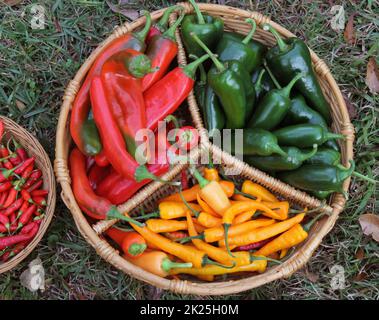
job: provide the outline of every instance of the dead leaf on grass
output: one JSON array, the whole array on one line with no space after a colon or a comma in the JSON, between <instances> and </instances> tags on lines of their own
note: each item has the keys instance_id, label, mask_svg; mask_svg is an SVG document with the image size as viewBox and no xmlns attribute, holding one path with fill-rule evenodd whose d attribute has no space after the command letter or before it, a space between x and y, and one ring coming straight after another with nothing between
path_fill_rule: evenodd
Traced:
<instances>
[{"instance_id":1,"label":"dead leaf on grass","mask_svg":"<svg viewBox=\"0 0 379 320\"><path fill-rule=\"evenodd\" d=\"M139 16L139 12L136 10L132 8L130 8L131 5L129 0L120 0L114 1L110 0L106 0L106 2L110 8L113 12L122 14L123 15L132 20L136 20ZM116 2L117 4L113 3Z\"/></svg>"},{"instance_id":2,"label":"dead leaf on grass","mask_svg":"<svg viewBox=\"0 0 379 320\"><path fill-rule=\"evenodd\" d=\"M369 214L364 214L359 218L359 222L361 226L363 233L368 236L372 236L372 237L375 241L379 242L379 217L378 215L367 213Z\"/></svg>"},{"instance_id":3,"label":"dead leaf on grass","mask_svg":"<svg viewBox=\"0 0 379 320\"><path fill-rule=\"evenodd\" d=\"M17 107L20 111L24 110L26 108L25 104L21 101L20 100L16 100L15 103Z\"/></svg>"},{"instance_id":4,"label":"dead leaf on grass","mask_svg":"<svg viewBox=\"0 0 379 320\"><path fill-rule=\"evenodd\" d=\"M379 91L379 71L377 63L375 57L370 57L367 65L366 80L366 84L368 87L371 93L378 93Z\"/></svg>"},{"instance_id":5,"label":"dead leaf on grass","mask_svg":"<svg viewBox=\"0 0 379 320\"><path fill-rule=\"evenodd\" d=\"M347 44L348 43L350 45L354 45L356 41L356 32L354 28L354 19L357 14L355 11L349 18L344 31L344 38Z\"/></svg>"},{"instance_id":6,"label":"dead leaf on grass","mask_svg":"<svg viewBox=\"0 0 379 320\"><path fill-rule=\"evenodd\" d=\"M356 253L355 256L356 259L359 260L363 260L365 258L365 254L363 249L361 248L359 248Z\"/></svg>"},{"instance_id":7,"label":"dead leaf on grass","mask_svg":"<svg viewBox=\"0 0 379 320\"><path fill-rule=\"evenodd\" d=\"M346 95L343 95L346 105L349 115L350 119L353 119L357 117L357 111L355 106Z\"/></svg>"},{"instance_id":8,"label":"dead leaf on grass","mask_svg":"<svg viewBox=\"0 0 379 320\"><path fill-rule=\"evenodd\" d=\"M22 0L2 0L4 1L0 1L0 2L4 2L5 4L9 6L13 6L18 4L22 2Z\"/></svg>"}]
</instances>

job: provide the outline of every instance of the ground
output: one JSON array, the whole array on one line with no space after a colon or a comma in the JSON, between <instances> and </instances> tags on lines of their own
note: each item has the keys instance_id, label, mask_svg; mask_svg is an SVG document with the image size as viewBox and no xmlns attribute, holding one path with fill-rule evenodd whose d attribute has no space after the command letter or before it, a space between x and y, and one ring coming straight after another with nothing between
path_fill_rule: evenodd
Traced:
<instances>
[{"instance_id":1,"label":"ground","mask_svg":"<svg viewBox=\"0 0 379 320\"><path fill-rule=\"evenodd\" d=\"M38 1L24 1L19 5L11 7L0 5L1 24L0 29L0 113L19 122L37 136L53 160L54 154L55 131L64 89L88 55L116 26L126 21L126 17L111 11L104 1L42 0ZM379 48L378 18L379 14L378 1L310 1L306 0L286 1L251 1L217 1L222 3L262 12L307 41L308 45L327 63L346 97L356 131L355 156L358 171L371 177L378 177L378 168L374 169L378 151L378 114L379 96L370 93L365 83L366 66L369 56L378 56ZM184 297L161 291L125 275L102 260L80 235L69 212L59 199L54 219L44 238L34 252L15 269L0 276L0 299L175 299L179 298L218 299L213 297ZM327 236L305 268L293 275L290 279L277 281L256 289L236 295L220 298L239 299L379 299L379 245L370 238L362 234L358 221L360 215L367 212L378 213L377 188L353 178L348 204L331 233ZM31 293L20 285L19 276L31 260L38 256L42 259L46 272L46 291L38 293ZM356 46L346 44L342 32L338 33L330 27L332 5L342 5L346 12L346 19L355 12L354 24L357 35ZM30 26L33 18L30 13L31 3L41 4L45 10L45 30L33 30ZM334 264L344 267L345 288L333 290L331 286L332 274L329 270ZM136 1L135 8L153 10L167 6L174 1Z\"/></svg>"}]
</instances>

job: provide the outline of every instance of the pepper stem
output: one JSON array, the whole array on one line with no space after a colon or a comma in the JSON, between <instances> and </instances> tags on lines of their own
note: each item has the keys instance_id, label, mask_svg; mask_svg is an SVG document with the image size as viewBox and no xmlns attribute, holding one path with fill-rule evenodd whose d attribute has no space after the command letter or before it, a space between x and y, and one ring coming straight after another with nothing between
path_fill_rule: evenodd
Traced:
<instances>
[{"instance_id":1,"label":"pepper stem","mask_svg":"<svg viewBox=\"0 0 379 320\"><path fill-rule=\"evenodd\" d=\"M228 235L229 227L232 225L228 224L224 224L223 227L224 225L224 232L225 246L228 253L231 257L235 258L235 257L232 253L229 246L228 241Z\"/></svg>"},{"instance_id":2,"label":"pepper stem","mask_svg":"<svg viewBox=\"0 0 379 320\"><path fill-rule=\"evenodd\" d=\"M211 59L218 70L220 72L222 72L226 70L226 69L222 62L219 61L221 60L218 60L215 54L211 52L211 51L199 37L193 32L190 33L190 34L194 39L197 44L208 54Z\"/></svg>"},{"instance_id":3,"label":"pepper stem","mask_svg":"<svg viewBox=\"0 0 379 320\"><path fill-rule=\"evenodd\" d=\"M144 11L143 14L146 18L145 26L144 27L141 31L134 33L134 37L138 39L139 41L144 42L148 34L152 24L152 19L150 14L148 11Z\"/></svg>"},{"instance_id":4,"label":"pepper stem","mask_svg":"<svg viewBox=\"0 0 379 320\"><path fill-rule=\"evenodd\" d=\"M354 160L350 160L350 168L347 168L340 164L336 166L340 169L343 170L343 174L341 175L341 179L343 180L352 175L353 175L361 179L369 182L375 184L377 183L377 181L373 179L363 175L355 171L355 162Z\"/></svg>"},{"instance_id":5,"label":"pepper stem","mask_svg":"<svg viewBox=\"0 0 379 320\"><path fill-rule=\"evenodd\" d=\"M144 219L145 220L151 218L155 218L160 216L159 211L156 211L148 214L135 217L136 220Z\"/></svg>"},{"instance_id":6,"label":"pepper stem","mask_svg":"<svg viewBox=\"0 0 379 320\"><path fill-rule=\"evenodd\" d=\"M162 179L158 177L152 173L148 171L147 167L145 165L141 165L136 169L135 174L135 180L138 182L140 182L146 179L148 179L166 184L176 186L180 186L181 183L177 181L169 181Z\"/></svg>"},{"instance_id":7,"label":"pepper stem","mask_svg":"<svg viewBox=\"0 0 379 320\"><path fill-rule=\"evenodd\" d=\"M257 89L261 88L262 84L262 82L263 76L266 71L265 69L262 69L258 76L257 81L256 81L254 86L257 92Z\"/></svg>"},{"instance_id":8,"label":"pepper stem","mask_svg":"<svg viewBox=\"0 0 379 320\"><path fill-rule=\"evenodd\" d=\"M290 82L288 85L281 89L283 96L288 97L289 97L292 89L295 84L300 78L304 76L304 74L302 73L298 73Z\"/></svg>"},{"instance_id":9,"label":"pepper stem","mask_svg":"<svg viewBox=\"0 0 379 320\"><path fill-rule=\"evenodd\" d=\"M309 153L301 154L301 155L299 160L302 161L302 162L307 160L314 156L317 152L318 148L318 145L317 144L313 144L313 148L312 151L308 152Z\"/></svg>"},{"instance_id":10,"label":"pepper stem","mask_svg":"<svg viewBox=\"0 0 379 320\"><path fill-rule=\"evenodd\" d=\"M193 7L195 11L198 21L199 24L205 24L205 20L204 17L201 12L199 7L195 1L193 0L189 0L189 1Z\"/></svg>"},{"instance_id":11,"label":"pepper stem","mask_svg":"<svg viewBox=\"0 0 379 320\"><path fill-rule=\"evenodd\" d=\"M282 262L282 261L275 259L263 256L257 256L251 255L250 258L250 262L262 260L264 260L272 262L279 264L283 263Z\"/></svg>"},{"instance_id":12,"label":"pepper stem","mask_svg":"<svg viewBox=\"0 0 379 320\"><path fill-rule=\"evenodd\" d=\"M268 73L270 77L277 89L282 89L282 87L279 83L275 76L273 74L271 70L268 66L266 60L264 60L264 66Z\"/></svg>"},{"instance_id":13,"label":"pepper stem","mask_svg":"<svg viewBox=\"0 0 379 320\"><path fill-rule=\"evenodd\" d=\"M132 223L140 227L144 227L146 225L135 220L134 219L123 215L118 211L116 206L112 206L110 210L107 213L107 219L119 219L127 222Z\"/></svg>"},{"instance_id":14,"label":"pepper stem","mask_svg":"<svg viewBox=\"0 0 379 320\"><path fill-rule=\"evenodd\" d=\"M209 259L206 255L203 261L203 265L213 265L221 267L221 268L230 269L234 268L236 266L236 262L234 260L231 266L226 266L224 265Z\"/></svg>"},{"instance_id":15,"label":"pepper stem","mask_svg":"<svg viewBox=\"0 0 379 320\"><path fill-rule=\"evenodd\" d=\"M128 249L128 253L133 256L136 256L141 254L146 250L147 246L146 244L140 243L134 243L130 245Z\"/></svg>"},{"instance_id":16,"label":"pepper stem","mask_svg":"<svg viewBox=\"0 0 379 320\"><path fill-rule=\"evenodd\" d=\"M165 30L166 30L170 16L175 10L178 10L183 11L184 8L183 7L178 5L174 5L166 9L158 23L157 22L156 26L160 31Z\"/></svg>"},{"instance_id":17,"label":"pepper stem","mask_svg":"<svg viewBox=\"0 0 379 320\"><path fill-rule=\"evenodd\" d=\"M192 240L193 239L197 239L204 240L204 234L200 234L195 236L190 236L175 240L181 243L182 244L186 243Z\"/></svg>"},{"instance_id":18,"label":"pepper stem","mask_svg":"<svg viewBox=\"0 0 379 320\"><path fill-rule=\"evenodd\" d=\"M206 85L207 79L207 75L204 67L201 63L199 66L200 74L200 82L198 84L203 86ZM194 55L195 54L190 54L189 57L190 58L194 60L198 59L198 56Z\"/></svg>"},{"instance_id":19,"label":"pepper stem","mask_svg":"<svg viewBox=\"0 0 379 320\"><path fill-rule=\"evenodd\" d=\"M176 268L192 268L192 263L181 263L173 262L169 259L168 258L164 258L162 261L161 267L165 272L169 272L171 269Z\"/></svg>"},{"instance_id":20,"label":"pepper stem","mask_svg":"<svg viewBox=\"0 0 379 320\"><path fill-rule=\"evenodd\" d=\"M279 48L280 52L284 52L284 51L288 50L288 46L279 34L270 24L267 23L263 25L263 30L268 31L269 31L273 34L277 41L277 44Z\"/></svg>"},{"instance_id":21,"label":"pepper stem","mask_svg":"<svg viewBox=\"0 0 379 320\"><path fill-rule=\"evenodd\" d=\"M191 175L192 173L196 179L199 183L201 189L202 189L211 182L209 181L203 177L200 173L193 164L190 168Z\"/></svg>"},{"instance_id":22,"label":"pepper stem","mask_svg":"<svg viewBox=\"0 0 379 320\"><path fill-rule=\"evenodd\" d=\"M346 136L342 134L338 134L330 132L326 132L325 135L325 137L326 141L336 139L341 139L345 140L346 138Z\"/></svg>"},{"instance_id":23,"label":"pepper stem","mask_svg":"<svg viewBox=\"0 0 379 320\"><path fill-rule=\"evenodd\" d=\"M196 218L198 217L200 213L191 207L184 197L182 193L182 190L179 190L179 194L183 202L188 209L193 213Z\"/></svg>"},{"instance_id":24,"label":"pepper stem","mask_svg":"<svg viewBox=\"0 0 379 320\"><path fill-rule=\"evenodd\" d=\"M257 198L247 193L241 191L236 188L235 187L234 193L237 194L241 195L245 197L253 200L257 200Z\"/></svg>"},{"instance_id":25,"label":"pepper stem","mask_svg":"<svg viewBox=\"0 0 379 320\"><path fill-rule=\"evenodd\" d=\"M377 182L377 181L373 179L359 173L355 171L351 174L354 176L361 179L369 182L373 184L376 184Z\"/></svg>"},{"instance_id":26,"label":"pepper stem","mask_svg":"<svg viewBox=\"0 0 379 320\"><path fill-rule=\"evenodd\" d=\"M168 30L163 33L163 36L174 40L175 42L175 33L177 29L181 23L185 15L184 13L183 13Z\"/></svg>"},{"instance_id":27,"label":"pepper stem","mask_svg":"<svg viewBox=\"0 0 379 320\"><path fill-rule=\"evenodd\" d=\"M271 145L271 148L272 152L280 155L284 157L287 157L288 155L279 145L275 144Z\"/></svg>"},{"instance_id":28,"label":"pepper stem","mask_svg":"<svg viewBox=\"0 0 379 320\"><path fill-rule=\"evenodd\" d=\"M198 59L183 67L182 68L184 73L190 78L195 79L195 75L198 67L211 56L207 55L209 54L206 54L204 55Z\"/></svg>"},{"instance_id":29,"label":"pepper stem","mask_svg":"<svg viewBox=\"0 0 379 320\"><path fill-rule=\"evenodd\" d=\"M244 44L248 44L252 38L255 33L256 29L256 24L255 20L249 18L244 21L252 25L252 28L248 35L242 40L243 45Z\"/></svg>"},{"instance_id":30,"label":"pepper stem","mask_svg":"<svg viewBox=\"0 0 379 320\"><path fill-rule=\"evenodd\" d=\"M309 232L309 231L314 224L322 217L326 214L323 212L321 213L316 216L309 222L303 226L304 231Z\"/></svg>"}]
</instances>

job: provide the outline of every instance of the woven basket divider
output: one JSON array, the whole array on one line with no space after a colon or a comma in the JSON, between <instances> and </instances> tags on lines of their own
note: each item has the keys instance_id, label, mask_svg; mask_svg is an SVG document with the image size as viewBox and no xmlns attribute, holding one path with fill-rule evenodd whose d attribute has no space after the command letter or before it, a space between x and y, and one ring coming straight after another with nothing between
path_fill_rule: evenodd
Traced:
<instances>
[{"instance_id":1,"label":"woven basket divider","mask_svg":"<svg viewBox=\"0 0 379 320\"><path fill-rule=\"evenodd\" d=\"M312 230L306 242L283 264L269 270L261 275L249 277L241 280L212 283L212 285L187 281L170 280L155 276L124 260L117 251L98 235L111 226L116 221L100 221L92 227L88 222L78 207L71 189L67 160L71 141L68 127L69 113L73 101L82 81L93 62L104 47L115 38L144 24L146 18L140 18L132 23L121 26L95 50L82 66L75 77L67 87L58 124L55 167L57 178L62 186L62 198L72 213L79 230L90 244L95 248L99 255L124 272L158 287L180 293L190 293L204 295L215 295L235 293L250 289L280 278L289 276L305 264L324 237L334 225L339 213L343 208L345 200L341 195L335 195L331 204L333 210L331 216L319 222ZM244 176L260 183L275 192L282 193L294 202L306 205L310 208L319 207L319 201L282 183L255 169L250 167L210 144L201 120L201 116L192 92L188 99L189 107L193 121L200 132L203 147L211 148L213 154L222 159L225 165L236 166L242 166ZM314 66L326 96L333 108L334 129L345 134L347 138L342 147L343 160L345 164L352 158L352 143L354 139L354 129L350 122L342 96L326 65L311 51ZM272 22L266 17L256 12L251 12L225 6L205 4L200 4L200 9L205 12L222 17L226 23L226 29L246 34L250 28L240 21L251 16L260 25L265 22L270 22L284 37L293 36L289 31ZM160 183L155 182L148 185L123 205L119 206L120 210L131 212L138 205L151 203L161 197L161 193L170 189ZM274 39L270 34L258 28L255 38L269 45L274 45ZM180 64L186 64L185 53L180 39L179 32L176 32L179 48L178 60ZM181 171L185 166L177 165L162 178L171 179ZM180 3L187 13L192 12L192 7L186 3ZM163 9L152 13L154 21L163 14ZM344 187L346 191L350 181L346 181Z\"/></svg>"},{"instance_id":2,"label":"woven basket divider","mask_svg":"<svg viewBox=\"0 0 379 320\"><path fill-rule=\"evenodd\" d=\"M10 119L2 116L0 116L1 121L4 123L5 133L6 137L8 132L19 143L25 148L29 156L35 156L36 160L35 161L36 167L42 171L44 183L43 188L49 191L47 202L45 217L42 221L38 232L34 239L29 243L27 247L8 261L4 263L0 263L0 274L10 270L14 268L30 254L39 243L46 231L54 215L56 199L56 186L54 174L50 159L41 145L36 138L22 127Z\"/></svg>"}]
</instances>

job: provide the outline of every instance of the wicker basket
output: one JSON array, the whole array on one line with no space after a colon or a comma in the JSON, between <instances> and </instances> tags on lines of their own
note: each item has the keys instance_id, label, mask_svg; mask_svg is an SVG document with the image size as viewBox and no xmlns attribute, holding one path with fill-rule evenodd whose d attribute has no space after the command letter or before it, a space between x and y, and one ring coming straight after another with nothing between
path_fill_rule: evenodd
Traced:
<instances>
[{"instance_id":1,"label":"wicker basket","mask_svg":"<svg viewBox=\"0 0 379 320\"><path fill-rule=\"evenodd\" d=\"M48 195L46 211L46 215L41 224L38 233L29 245L23 250L21 252L5 263L0 263L0 274L9 270L15 267L30 254L40 241L41 240L49 225L54 214L56 199L56 186L53 169L49 158L45 151L36 138L18 124L8 118L0 116L1 121L3 121L5 130L5 134L10 133L27 151L28 155L36 157L36 166L42 170L44 182L43 188L50 191Z\"/></svg>"},{"instance_id":2,"label":"wicker basket","mask_svg":"<svg viewBox=\"0 0 379 320\"><path fill-rule=\"evenodd\" d=\"M89 68L104 46L114 39L129 31L134 30L144 24L146 18L142 17L130 24L126 24L120 27L95 50L82 66L74 78L69 84L66 90L59 120L57 134L55 167L57 178L62 187L62 198L72 213L78 228L84 237L95 249L100 256L122 271L139 279L161 288L184 294L219 295L235 293L257 287L283 277L287 277L300 268L308 261L327 233L331 230L344 206L345 200L341 194L334 194L330 204L325 209L331 212L330 216L319 222L311 231L307 240L285 263L270 269L263 274L251 276L231 281L216 282L212 284L186 280L171 280L159 277L147 272L123 259L116 250L103 239L101 234L117 221L101 221L91 226L81 211L73 195L67 161L71 143L68 124L71 105ZM277 194L295 203L313 208L321 206L320 201L281 182L256 169L251 167L214 146L208 140L194 95L190 94L188 101L190 112L194 123L199 130L202 138L202 148L211 150L214 158L221 159L223 165L240 171L240 176L256 181ZM343 163L348 165L348 160L353 158L354 128L350 122L345 104L340 91L326 65L312 51L312 60L326 97L332 107L333 129L337 132L341 132L348 137L341 146ZM270 21L270 19L256 12L251 12L225 6L206 4L199 4L201 11L220 17L224 20L226 29L245 34L249 31L249 26L241 22L249 17L255 19L258 26L269 21L277 31L284 37L293 36L289 31ZM151 208L158 199L167 194L172 189L157 182L148 185L125 203L119 207L119 211L130 212L141 205L145 208ZM275 42L271 34L257 28L255 39L271 47ZM163 179L174 179L185 166L177 165L165 175ZM177 37L179 45L178 61L182 64L186 63L185 53L178 32ZM182 3L187 13L191 13L194 9L187 3ZM158 19L164 11L160 10L152 14L154 20ZM345 181L344 188L347 192L350 183L349 179ZM200 156L201 152L197 150L192 157L196 159Z\"/></svg>"}]
</instances>

